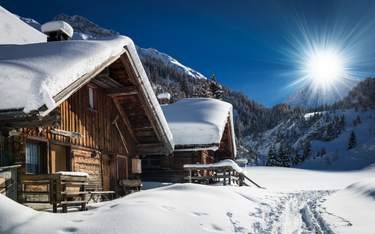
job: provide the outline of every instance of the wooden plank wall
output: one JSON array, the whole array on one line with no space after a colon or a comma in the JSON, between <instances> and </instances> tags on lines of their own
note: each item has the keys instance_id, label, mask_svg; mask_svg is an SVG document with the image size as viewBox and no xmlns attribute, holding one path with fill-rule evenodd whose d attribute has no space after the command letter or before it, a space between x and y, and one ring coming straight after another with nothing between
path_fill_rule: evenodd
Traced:
<instances>
[{"instance_id":1,"label":"wooden plank wall","mask_svg":"<svg viewBox=\"0 0 375 234\"><path fill-rule=\"evenodd\" d=\"M89 176L88 181L94 183L101 184L101 167L100 156L99 154L95 154L94 155L92 151L87 151L75 149L73 150L72 151L72 163L73 167L72 170L76 172L84 172L89 174Z\"/></svg>"},{"instance_id":2,"label":"wooden plank wall","mask_svg":"<svg viewBox=\"0 0 375 234\"><path fill-rule=\"evenodd\" d=\"M41 133L35 128L28 128L20 129L21 132L36 136L44 137L55 140L99 150L105 152L133 156L135 155L134 142L121 118L117 121L120 129L127 143L129 154L126 153L118 131L115 126L111 123L118 113L118 111L110 97L106 96L106 92L105 89L99 86L97 88L98 110L93 110L89 108L88 91L88 87L86 85L61 104L59 106L61 109L61 126L56 128L68 131L79 132L85 137L80 139L75 139L68 137L56 135L50 133L50 128L44 128Z\"/></svg>"}]
</instances>

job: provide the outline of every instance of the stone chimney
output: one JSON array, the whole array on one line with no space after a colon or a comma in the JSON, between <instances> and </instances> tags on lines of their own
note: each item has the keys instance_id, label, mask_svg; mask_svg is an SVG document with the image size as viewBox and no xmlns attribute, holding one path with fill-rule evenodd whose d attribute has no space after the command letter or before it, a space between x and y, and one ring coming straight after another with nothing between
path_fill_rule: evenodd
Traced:
<instances>
[{"instance_id":1,"label":"stone chimney","mask_svg":"<svg viewBox=\"0 0 375 234\"><path fill-rule=\"evenodd\" d=\"M73 28L67 23L63 21L52 21L46 23L42 25L41 29L43 33L44 33L48 36L47 40L48 42L57 41L65 41L69 39L73 36Z\"/></svg>"},{"instance_id":2,"label":"stone chimney","mask_svg":"<svg viewBox=\"0 0 375 234\"><path fill-rule=\"evenodd\" d=\"M160 105L168 105L170 100L170 94L166 92L162 93L161 92L158 96L159 101Z\"/></svg>"}]
</instances>

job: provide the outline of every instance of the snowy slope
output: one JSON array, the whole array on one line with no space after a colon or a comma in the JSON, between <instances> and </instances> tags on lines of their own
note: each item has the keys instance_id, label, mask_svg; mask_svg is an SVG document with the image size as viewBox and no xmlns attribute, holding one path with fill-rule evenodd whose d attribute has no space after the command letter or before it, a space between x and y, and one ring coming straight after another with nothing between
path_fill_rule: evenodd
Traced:
<instances>
[{"instance_id":1,"label":"snowy slope","mask_svg":"<svg viewBox=\"0 0 375 234\"><path fill-rule=\"evenodd\" d=\"M304 162L296 166L299 168L321 170L355 170L362 169L374 163L375 163L375 111L370 109L363 113L361 107L357 113L354 108L343 112L342 110L338 110L334 113L329 114L331 121L336 116L340 117L345 115L345 129L338 137L328 142L319 141L315 140L311 142L313 155ZM303 142L309 141L321 129L327 129L328 123L323 118L307 129L290 119L284 121L271 130L259 134L256 139L246 138L245 145L257 153L258 156L267 156L271 145L275 145L276 149L278 149L282 140L290 140L295 132L295 138L292 142L295 150L299 146L303 146ZM349 137L352 130L356 133L358 145L354 149L347 150ZM315 157L315 154L324 147L328 153L322 157ZM359 115L362 122L359 126L353 126L353 122ZM306 120L310 118L317 113L310 113L305 115ZM338 153L338 159L333 155ZM323 116L327 113L323 111ZM326 132L323 132L323 137Z\"/></svg>"},{"instance_id":2,"label":"snowy slope","mask_svg":"<svg viewBox=\"0 0 375 234\"><path fill-rule=\"evenodd\" d=\"M47 40L46 36L42 33L31 27L22 21L21 21L19 17L11 13L2 7L0 5L0 44L24 44L35 43L46 42ZM31 24L35 22L30 21Z\"/></svg>"},{"instance_id":3,"label":"snowy slope","mask_svg":"<svg viewBox=\"0 0 375 234\"><path fill-rule=\"evenodd\" d=\"M153 48L145 49L138 47L137 48L138 53L141 58L143 58L152 57L157 58L162 60L166 66L174 67L178 69L180 71L190 76L194 77L198 79L206 80L207 78L205 77L200 73L190 68L185 66L180 63L175 59L168 55L164 53L160 52Z\"/></svg>"},{"instance_id":4,"label":"snowy slope","mask_svg":"<svg viewBox=\"0 0 375 234\"><path fill-rule=\"evenodd\" d=\"M323 147L327 150L327 154L323 157L311 158L297 166L299 168L310 169L343 170L357 170L365 168L375 163L375 111L371 110L363 113L360 111L356 112L352 109L345 112L337 111L336 115L345 115L346 131L340 134L339 137L330 142L325 143L320 141L312 141L312 149L319 149ZM351 131L354 131L356 135L358 145L354 148L347 150ZM356 119L358 115L360 116L362 123L356 127L352 126L352 121ZM338 158L335 159L334 154L338 152Z\"/></svg>"},{"instance_id":5,"label":"snowy slope","mask_svg":"<svg viewBox=\"0 0 375 234\"><path fill-rule=\"evenodd\" d=\"M303 86L300 88L287 99L283 103L289 104L293 107L300 106L315 108L323 104L332 104L336 101L340 100L348 94L348 92L360 82L360 80L343 73L342 73L340 78L338 78L334 85L328 86L322 86L317 84L313 82Z\"/></svg>"}]
</instances>

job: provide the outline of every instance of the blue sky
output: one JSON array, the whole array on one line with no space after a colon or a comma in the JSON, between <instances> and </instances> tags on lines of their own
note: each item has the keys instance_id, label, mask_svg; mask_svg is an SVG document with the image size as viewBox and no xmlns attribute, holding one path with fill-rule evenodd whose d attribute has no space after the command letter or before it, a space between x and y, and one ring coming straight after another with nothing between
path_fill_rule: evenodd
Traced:
<instances>
[{"instance_id":1,"label":"blue sky","mask_svg":"<svg viewBox=\"0 0 375 234\"><path fill-rule=\"evenodd\" d=\"M344 61L344 72L361 79L375 75L375 0L339 0L335 1L325 0L241 0L231 1L227 0L151 1L95 1L41 1L8 1L0 4L7 10L18 15L35 19L42 24L49 21L57 14L80 15L106 29L112 29L132 38L137 45L143 48L152 47L173 57L183 64L192 68L209 78L213 73L220 82L233 90L242 91L252 99L266 106L272 106L283 101L301 86L312 81L308 78L303 79L306 55L316 47L332 48Z\"/></svg>"}]
</instances>

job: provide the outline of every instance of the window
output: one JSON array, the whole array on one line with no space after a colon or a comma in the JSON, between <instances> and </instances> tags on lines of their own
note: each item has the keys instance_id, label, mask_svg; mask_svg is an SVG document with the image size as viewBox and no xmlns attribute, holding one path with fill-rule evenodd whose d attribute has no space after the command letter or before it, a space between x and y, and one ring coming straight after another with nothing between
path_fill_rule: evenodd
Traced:
<instances>
[{"instance_id":1,"label":"window","mask_svg":"<svg viewBox=\"0 0 375 234\"><path fill-rule=\"evenodd\" d=\"M26 146L26 172L29 173L39 173L40 171L39 164L40 166L40 146L35 144L31 144L27 143Z\"/></svg>"},{"instance_id":2,"label":"window","mask_svg":"<svg viewBox=\"0 0 375 234\"><path fill-rule=\"evenodd\" d=\"M91 85L87 86L89 87L89 107L92 109L97 110L97 91L96 87L95 87Z\"/></svg>"},{"instance_id":3,"label":"window","mask_svg":"<svg viewBox=\"0 0 375 234\"><path fill-rule=\"evenodd\" d=\"M26 155L25 159L26 167L26 172L29 173L33 173L38 174L43 173L47 173L47 144L44 142L29 140L26 144Z\"/></svg>"}]
</instances>

